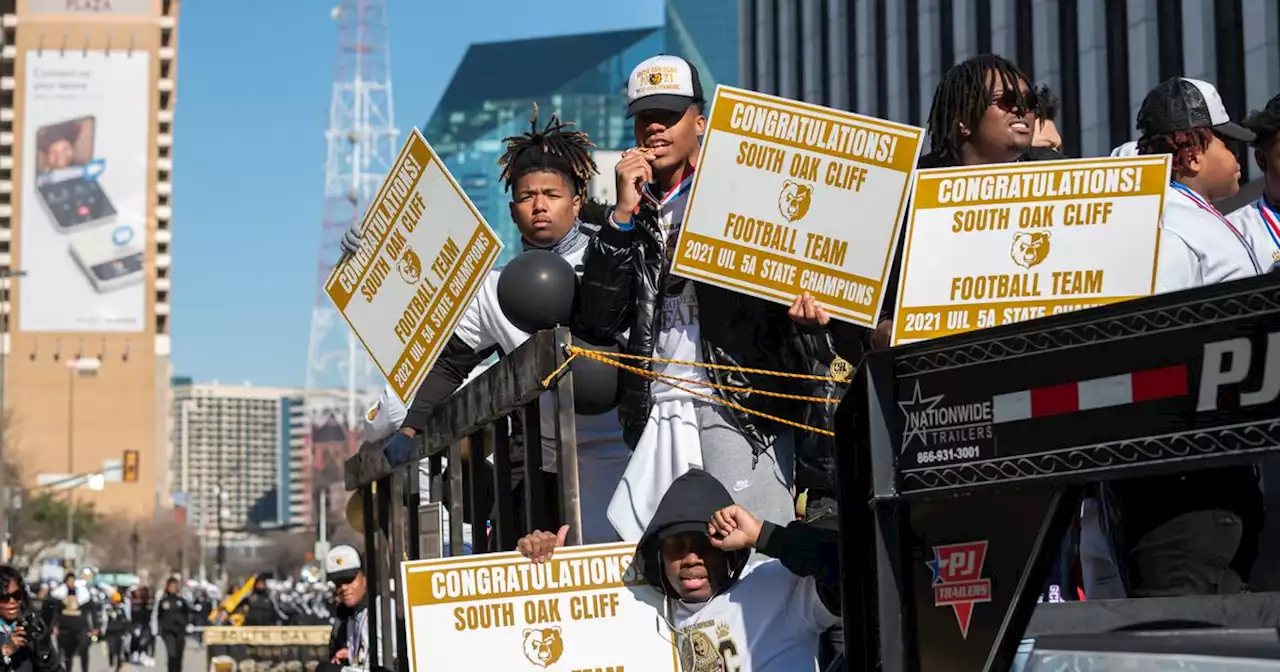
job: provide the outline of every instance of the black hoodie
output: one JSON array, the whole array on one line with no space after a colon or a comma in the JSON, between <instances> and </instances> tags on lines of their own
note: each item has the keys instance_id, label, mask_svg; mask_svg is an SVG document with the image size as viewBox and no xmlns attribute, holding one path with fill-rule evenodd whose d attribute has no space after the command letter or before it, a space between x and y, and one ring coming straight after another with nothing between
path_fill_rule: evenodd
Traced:
<instances>
[{"instance_id":1,"label":"black hoodie","mask_svg":"<svg viewBox=\"0 0 1280 672\"><path fill-rule=\"evenodd\" d=\"M836 622L840 607L837 533L794 522L784 527L763 521L756 549L775 560L758 559L749 565L750 550L731 551L727 560L728 576L711 600L696 604L676 602L673 617L683 669L693 669L720 656L720 662L743 671L794 670L811 652L816 656L818 635ZM675 600L674 590L667 583L660 554L662 540L673 534L690 531L705 533L713 513L734 503L725 486L704 470L693 469L671 483L638 545L635 567L649 584Z\"/></svg>"}]
</instances>

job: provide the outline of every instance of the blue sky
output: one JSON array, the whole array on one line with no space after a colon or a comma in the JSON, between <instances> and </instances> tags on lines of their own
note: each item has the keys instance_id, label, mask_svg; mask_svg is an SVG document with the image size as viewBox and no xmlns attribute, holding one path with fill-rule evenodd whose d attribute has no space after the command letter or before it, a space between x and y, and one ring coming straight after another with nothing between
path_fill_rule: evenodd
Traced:
<instances>
[{"instance_id":1,"label":"blue sky","mask_svg":"<svg viewBox=\"0 0 1280 672\"><path fill-rule=\"evenodd\" d=\"M179 34L177 105L175 118L172 324L174 373L203 381L288 386L303 385L311 308L314 303L323 196L324 135L336 52L337 26L330 16L331 3L308 0L205 0L183 3ZM662 18L661 0L528 2L519 0L485 0L461 3L438 0L388 0L396 124L404 131L425 123L470 43L660 25Z\"/></svg>"}]
</instances>

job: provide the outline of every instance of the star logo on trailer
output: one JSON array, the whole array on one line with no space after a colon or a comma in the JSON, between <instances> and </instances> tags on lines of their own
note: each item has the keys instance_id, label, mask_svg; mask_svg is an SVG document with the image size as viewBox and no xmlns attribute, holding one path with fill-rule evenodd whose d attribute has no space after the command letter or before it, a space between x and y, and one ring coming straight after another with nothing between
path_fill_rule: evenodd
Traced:
<instances>
[{"instance_id":1,"label":"star logo on trailer","mask_svg":"<svg viewBox=\"0 0 1280 672\"><path fill-rule=\"evenodd\" d=\"M986 540L937 546L933 547L934 559L925 563L932 573L932 586L937 607L950 606L954 612L963 638L967 637L974 605L991 601L991 581L981 576L988 544Z\"/></svg>"},{"instance_id":2,"label":"star logo on trailer","mask_svg":"<svg viewBox=\"0 0 1280 672\"><path fill-rule=\"evenodd\" d=\"M927 443L926 435L930 428L929 414L943 399L945 395L938 395L931 397L922 397L919 381L916 381L911 399L897 402L905 418L905 425L902 448L904 450L909 446L913 439L918 439L922 445Z\"/></svg>"}]
</instances>

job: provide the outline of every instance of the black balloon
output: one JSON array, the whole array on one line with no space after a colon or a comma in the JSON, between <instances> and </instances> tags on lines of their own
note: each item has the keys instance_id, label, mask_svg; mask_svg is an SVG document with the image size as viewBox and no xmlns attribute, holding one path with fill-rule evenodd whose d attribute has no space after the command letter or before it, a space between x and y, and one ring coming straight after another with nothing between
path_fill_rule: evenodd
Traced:
<instances>
[{"instance_id":1,"label":"black balloon","mask_svg":"<svg viewBox=\"0 0 1280 672\"><path fill-rule=\"evenodd\" d=\"M572 312L577 286L578 278L572 266L556 253L545 250L531 250L521 254L508 263L501 272L497 287L498 302L503 313L514 326L527 333L568 325Z\"/></svg>"},{"instance_id":2,"label":"black balloon","mask_svg":"<svg viewBox=\"0 0 1280 672\"><path fill-rule=\"evenodd\" d=\"M611 365L579 355L570 365L573 379L575 410L577 414L590 416L603 414L614 409L618 404L620 396L620 378L621 370ZM590 343L574 335L573 344L580 348L615 354L620 351L617 343L603 346Z\"/></svg>"}]
</instances>

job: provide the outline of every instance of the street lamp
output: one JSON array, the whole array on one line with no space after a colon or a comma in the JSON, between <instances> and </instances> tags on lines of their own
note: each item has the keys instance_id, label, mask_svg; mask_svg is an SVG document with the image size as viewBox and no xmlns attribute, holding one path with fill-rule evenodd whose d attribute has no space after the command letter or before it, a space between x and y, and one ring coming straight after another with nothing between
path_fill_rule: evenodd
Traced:
<instances>
[{"instance_id":1,"label":"street lamp","mask_svg":"<svg viewBox=\"0 0 1280 672\"><path fill-rule=\"evenodd\" d=\"M74 465L74 417L75 381L78 376L95 376L102 365L100 359L77 356L67 361L69 376L68 388L67 449L67 474L75 474ZM77 501L74 493L69 493L67 507L66 528L67 558L70 564L74 564L73 548L75 543L75 533L74 522Z\"/></svg>"},{"instance_id":2,"label":"street lamp","mask_svg":"<svg viewBox=\"0 0 1280 672\"><path fill-rule=\"evenodd\" d=\"M132 570L134 575L137 576L139 568L138 565L138 549L140 541L137 529L137 524L135 523L134 527L129 539L132 553Z\"/></svg>"}]
</instances>

